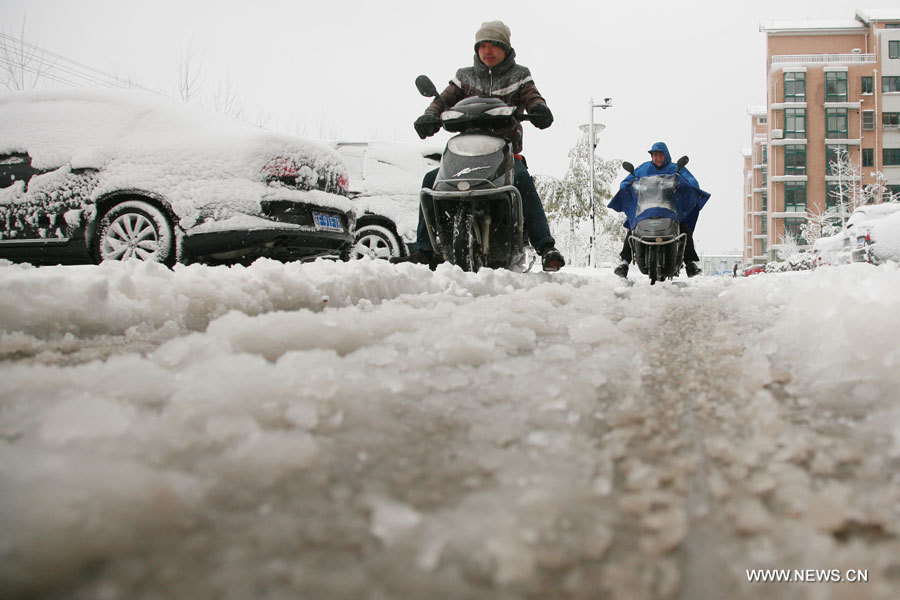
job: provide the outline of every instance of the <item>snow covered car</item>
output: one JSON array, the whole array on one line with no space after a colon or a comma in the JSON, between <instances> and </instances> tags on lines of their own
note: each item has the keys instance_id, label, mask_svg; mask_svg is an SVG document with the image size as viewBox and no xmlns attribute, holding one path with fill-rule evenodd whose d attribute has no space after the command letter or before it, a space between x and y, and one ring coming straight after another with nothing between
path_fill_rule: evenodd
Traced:
<instances>
[{"instance_id":1,"label":"snow covered car","mask_svg":"<svg viewBox=\"0 0 900 600\"><path fill-rule=\"evenodd\" d=\"M900 203L891 203L894 210L884 217L867 222L866 237L867 251L869 262L879 264L889 261L900 262L900 210L895 210L900 207Z\"/></svg>"},{"instance_id":2,"label":"snow covered car","mask_svg":"<svg viewBox=\"0 0 900 600\"><path fill-rule=\"evenodd\" d=\"M334 146L342 156L348 169L350 195L357 207L358 215L352 257L359 258L366 256L385 258L408 255L410 245L415 242L418 219L419 195L424 174L438 166L442 150L441 146L391 142L335 142Z\"/></svg>"},{"instance_id":3,"label":"snow covered car","mask_svg":"<svg viewBox=\"0 0 900 600\"><path fill-rule=\"evenodd\" d=\"M0 94L0 258L39 263L73 263L134 258L172 265L176 262L247 263L260 256L291 260L349 253L356 214L348 195L346 170L339 154L323 145L271 132L168 98L121 90L45 90Z\"/></svg>"},{"instance_id":4,"label":"snow covered car","mask_svg":"<svg viewBox=\"0 0 900 600\"><path fill-rule=\"evenodd\" d=\"M831 236L822 237L818 239L813 243L812 252L816 267L830 265L848 264L853 261L851 245L851 236L846 232L842 232Z\"/></svg>"},{"instance_id":5,"label":"snow covered car","mask_svg":"<svg viewBox=\"0 0 900 600\"><path fill-rule=\"evenodd\" d=\"M891 248L893 235L887 231L879 235L882 241L880 250L872 251L874 239L871 234L876 225L900 211L900 202L865 205L857 208L847 220L845 230L834 235L817 239L813 246L813 252L816 262L816 266L848 264L852 262L877 262L885 260L898 260L899 253L894 253Z\"/></svg>"},{"instance_id":6,"label":"snow covered car","mask_svg":"<svg viewBox=\"0 0 900 600\"><path fill-rule=\"evenodd\" d=\"M900 260L900 250L896 247L900 242L900 232L893 232L891 223L898 222L896 216L900 209L900 203L894 202L861 206L854 211L846 223L849 234L854 261L861 262L865 261L877 264L886 260ZM876 228L880 231L873 237L872 233ZM885 224L881 222L887 220Z\"/></svg>"}]
</instances>

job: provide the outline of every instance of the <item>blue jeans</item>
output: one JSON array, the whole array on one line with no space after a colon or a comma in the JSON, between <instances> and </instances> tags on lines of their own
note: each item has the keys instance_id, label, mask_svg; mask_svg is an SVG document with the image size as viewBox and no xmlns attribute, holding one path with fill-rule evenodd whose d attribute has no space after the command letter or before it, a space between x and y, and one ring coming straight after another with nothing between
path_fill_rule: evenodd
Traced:
<instances>
[{"instance_id":1,"label":"blue jeans","mask_svg":"<svg viewBox=\"0 0 900 600\"><path fill-rule=\"evenodd\" d=\"M555 244L547 220L540 197L534 185L533 179L522 161L517 157L514 162L514 185L519 191L522 197L523 218L526 232L533 248L539 252L549 245ZM433 252L420 202L418 217L417 236L416 242L413 247L413 251L420 250ZM439 170L435 169L425 175L422 185L423 188L433 189ZM432 222L434 222L434 211L433 202L426 201Z\"/></svg>"}]
</instances>

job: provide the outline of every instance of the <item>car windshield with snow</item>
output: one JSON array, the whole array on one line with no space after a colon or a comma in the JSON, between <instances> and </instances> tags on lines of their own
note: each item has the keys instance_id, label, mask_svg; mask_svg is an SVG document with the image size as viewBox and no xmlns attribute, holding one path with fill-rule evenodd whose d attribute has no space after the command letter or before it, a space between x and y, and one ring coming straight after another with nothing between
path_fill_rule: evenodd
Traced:
<instances>
[{"instance_id":1,"label":"car windshield with snow","mask_svg":"<svg viewBox=\"0 0 900 600\"><path fill-rule=\"evenodd\" d=\"M0 258L41 263L73 263L134 258L172 265L176 262L247 263L262 255L288 261L349 253L356 212L347 196L347 174L340 154L323 145L291 136L277 134L171 99L123 90L44 90L0 95Z\"/></svg>"}]
</instances>

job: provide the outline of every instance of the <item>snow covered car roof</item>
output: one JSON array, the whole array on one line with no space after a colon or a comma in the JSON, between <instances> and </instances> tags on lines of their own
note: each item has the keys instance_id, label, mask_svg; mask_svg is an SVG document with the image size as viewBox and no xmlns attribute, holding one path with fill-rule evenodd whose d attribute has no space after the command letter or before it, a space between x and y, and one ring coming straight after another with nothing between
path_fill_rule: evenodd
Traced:
<instances>
[{"instance_id":1,"label":"snow covered car roof","mask_svg":"<svg viewBox=\"0 0 900 600\"><path fill-rule=\"evenodd\" d=\"M174 222L187 236L198 233L285 228L286 222L277 223L265 209L273 203L300 203L348 215L353 212L353 205L347 198L347 176L342 157L326 145L287 135L273 133L173 99L129 90L58 89L0 94L0 156L26 155L37 174L30 183L18 182L0 191L0 206L32 204L31 189L52 184L40 180L70 174L91 173L90 188L82 199L88 209L104 198L127 189L161 200Z\"/></svg>"}]
</instances>

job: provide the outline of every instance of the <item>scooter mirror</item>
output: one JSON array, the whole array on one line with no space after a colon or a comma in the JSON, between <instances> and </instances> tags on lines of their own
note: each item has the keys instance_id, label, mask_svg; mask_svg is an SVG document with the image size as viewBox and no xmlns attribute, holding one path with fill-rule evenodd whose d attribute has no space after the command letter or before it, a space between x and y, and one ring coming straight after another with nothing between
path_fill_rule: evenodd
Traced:
<instances>
[{"instance_id":1,"label":"scooter mirror","mask_svg":"<svg viewBox=\"0 0 900 600\"><path fill-rule=\"evenodd\" d=\"M437 96L438 93L433 83L427 75L419 75L415 81L415 85L422 96L431 97Z\"/></svg>"},{"instance_id":2,"label":"scooter mirror","mask_svg":"<svg viewBox=\"0 0 900 600\"><path fill-rule=\"evenodd\" d=\"M623 169L630 173L630 174L634 175L634 168L633 164L625 160L622 164Z\"/></svg>"},{"instance_id":3,"label":"scooter mirror","mask_svg":"<svg viewBox=\"0 0 900 600\"><path fill-rule=\"evenodd\" d=\"M678 170L680 170L685 167L688 163L689 161L689 157L685 155L678 159L677 164L676 162Z\"/></svg>"}]
</instances>

